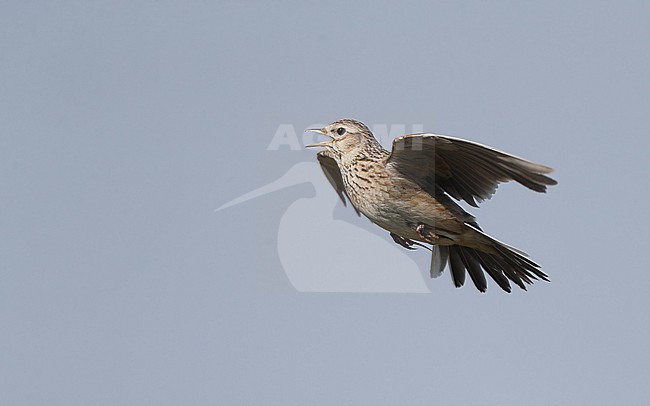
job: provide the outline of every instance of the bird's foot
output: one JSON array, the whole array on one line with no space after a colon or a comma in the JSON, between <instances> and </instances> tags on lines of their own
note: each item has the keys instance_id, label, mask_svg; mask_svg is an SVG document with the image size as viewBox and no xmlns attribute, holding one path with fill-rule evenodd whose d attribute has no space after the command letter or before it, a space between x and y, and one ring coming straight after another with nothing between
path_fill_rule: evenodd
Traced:
<instances>
[{"instance_id":1,"label":"bird's foot","mask_svg":"<svg viewBox=\"0 0 650 406\"><path fill-rule=\"evenodd\" d=\"M439 239L439 236L435 233L433 228L425 224L421 223L419 223L416 227L416 231L420 237L429 242L433 244Z\"/></svg>"},{"instance_id":2,"label":"bird's foot","mask_svg":"<svg viewBox=\"0 0 650 406\"><path fill-rule=\"evenodd\" d=\"M413 246L415 242L409 239L400 236L391 232L390 235L395 242L400 245L407 249L412 250L416 249L411 246Z\"/></svg>"},{"instance_id":3,"label":"bird's foot","mask_svg":"<svg viewBox=\"0 0 650 406\"><path fill-rule=\"evenodd\" d=\"M430 251L431 251L431 248L418 242L405 238L391 232L390 234L394 241L405 248L411 250L415 250L414 245L417 246L424 248Z\"/></svg>"}]
</instances>

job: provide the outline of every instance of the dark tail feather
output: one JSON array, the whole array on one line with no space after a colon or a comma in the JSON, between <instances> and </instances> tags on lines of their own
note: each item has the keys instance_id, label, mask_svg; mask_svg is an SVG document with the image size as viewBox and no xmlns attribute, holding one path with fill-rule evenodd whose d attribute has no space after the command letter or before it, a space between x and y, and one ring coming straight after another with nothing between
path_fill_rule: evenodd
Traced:
<instances>
[{"instance_id":1,"label":"dark tail feather","mask_svg":"<svg viewBox=\"0 0 650 406\"><path fill-rule=\"evenodd\" d=\"M449 266L451 271L452 279L456 287L464 286L465 276L466 269L478 291L485 292L487 289L487 283L484 271L488 273L504 291L511 292L509 281L499 269L494 260L490 256L471 248L456 245L450 247Z\"/></svg>"},{"instance_id":2,"label":"dark tail feather","mask_svg":"<svg viewBox=\"0 0 650 406\"><path fill-rule=\"evenodd\" d=\"M476 255L472 251L474 250L464 247L456 245L449 247L449 263L452 279L456 287L460 287L464 285L466 273L466 269L475 285L481 292L485 292L487 288L487 282L479 261Z\"/></svg>"},{"instance_id":3,"label":"dark tail feather","mask_svg":"<svg viewBox=\"0 0 650 406\"><path fill-rule=\"evenodd\" d=\"M480 241L481 250L460 245L444 246L434 246L431 269L432 278L440 275L444 269L447 261L452 279L456 287L464 286L467 272L478 290L484 293L487 289L486 273L506 292L511 293L510 281L526 291L526 284L532 284L536 280L550 281L547 275L541 271L540 266L528 258L526 253L499 241L484 233L476 223L464 223L476 232L476 241ZM445 255L436 255L436 252L444 253Z\"/></svg>"},{"instance_id":4,"label":"dark tail feather","mask_svg":"<svg viewBox=\"0 0 650 406\"><path fill-rule=\"evenodd\" d=\"M450 246L449 249L449 265L451 273L452 279L456 287L460 287L464 285L466 275L465 271L467 267L461 256L460 250L455 246Z\"/></svg>"},{"instance_id":5,"label":"dark tail feather","mask_svg":"<svg viewBox=\"0 0 650 406\"><path fill-rule=\"evenodd\" d=\"M465 279L465 271L467 270L476 288L482 292L486 292L487 286L484 271L506 292L511 292L510 280L526 291L526 284L530 284L539 279L549 281L548 276L541 270L539 265L524 256L525 254L495 240L489 237L491 241L491 247L497 252L487 253L471 248L457 245L449 247L449 265L453 281L456 287L463 286Z\"/></svg>"}]
</instances>

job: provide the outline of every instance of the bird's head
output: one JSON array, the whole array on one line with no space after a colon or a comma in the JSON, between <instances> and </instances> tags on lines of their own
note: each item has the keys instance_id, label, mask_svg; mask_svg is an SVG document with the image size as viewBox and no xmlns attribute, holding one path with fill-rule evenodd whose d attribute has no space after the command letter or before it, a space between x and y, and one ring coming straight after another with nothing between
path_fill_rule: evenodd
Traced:
<instances>
[{"instance_id":1,"label":"bird's head","mask_svg":"<svg viewBox=\"0 0 650 406\"><path fill-rule=\"evenodd\" d=\"M378 144L368 127L362 123L358 121L350 119L344 119L333 122L321 129L310 129L306 131L322 134L330 138L329 140L322 142L308 145L305 147L323 147L337 154L342 155L354 154L358 151L366 148L370 145Z\"/></svg>"}]
</instances>

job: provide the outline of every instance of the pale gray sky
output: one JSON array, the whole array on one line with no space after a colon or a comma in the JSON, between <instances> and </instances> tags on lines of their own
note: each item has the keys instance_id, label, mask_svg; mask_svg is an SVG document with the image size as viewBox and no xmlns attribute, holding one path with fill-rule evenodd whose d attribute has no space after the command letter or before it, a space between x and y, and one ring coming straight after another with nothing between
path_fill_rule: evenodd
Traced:
<instances>
[{"instance_id":1,"label":"pale gray sky","mask_svg":"<svg viewBox=\"0 0 650 406\"><path fill-rule=\"evenodd\" d=\"M7 2L0 7L0 164L2 179L0 206L0 403L25 405L206 404L288 405L392 404L646 404L650 397L649 292L647 213L650 88L648 2L424 2L410 5L381 2L331 2L317 6L294 2L160 2ZM473 212L487 232L530 253L553 280L507 296L491 283L486 295L470 286L456 290L447 276L425 283L431 294L297 293L278 253L281 220L297 202L322 204L332 198L304 182L215 213L220 205L279 179L299 163L313 162L315 150L266 150L280 124L292 124L297 130L346 116L370 124L421 124L425 130L474 140L556 168L557 185L544 196L513 185L503 185L492 200ZM379 238L389 241L389 236L338 203L333 216L351 230L363 230L354 248L365 254L350 259L349 270L363 267ZM337 240L321 238L309 227L317 223L301 210L304 222L293 228L305 271L319 265ZM419 264L428 261L423 251L410 256ZM291 232L282 244L291 249Z\"/></svg>"}]
</instances>

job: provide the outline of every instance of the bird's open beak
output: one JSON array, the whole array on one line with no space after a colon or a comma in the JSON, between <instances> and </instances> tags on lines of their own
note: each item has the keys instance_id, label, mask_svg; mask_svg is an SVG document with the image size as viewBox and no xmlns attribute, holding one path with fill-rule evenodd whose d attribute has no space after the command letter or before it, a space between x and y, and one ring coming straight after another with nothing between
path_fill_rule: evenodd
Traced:
<instances>
[{"instance_id":1,"label":"bird's open beak","mask_svg":"<svg viewBox=\"0 0 650 406\"><path fill-rule=\"evenodd\" d=\"M316 147L326 147L330 145L332 143L333 139L332 137L327 134L323 129L308 129L304 132L313 132L328 136L328 137L332 138L332 139L323 142L306 145L305 148Z\"/></svg>"}]
</instances>

